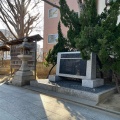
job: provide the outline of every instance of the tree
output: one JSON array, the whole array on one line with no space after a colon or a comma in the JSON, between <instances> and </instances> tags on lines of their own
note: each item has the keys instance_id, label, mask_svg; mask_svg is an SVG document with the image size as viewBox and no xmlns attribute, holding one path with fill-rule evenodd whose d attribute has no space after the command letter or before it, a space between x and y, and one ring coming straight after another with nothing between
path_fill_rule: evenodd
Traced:
<instances>
[{"instance_id":1,"label":"tree","mask_svg":"<svg viewBox=\"0 0 120 120\"><path fill-rule=\"evenodd\" d=\"M60 0L59 5L60 3L60 10L61 20L65 27L68 27L67 37L69 40L70 45L69 46L73 49L71 50L75 49L75 43L74 39L79 33L81 29L81 24L79 23L79 19L78 15L74 10L70 10L69 6L67 5L66 0Z\"/></svg>"},{"instance_id":2,"label":"tree","mask_svg":"<svg viewBox=\"0 0 120 120\"><path fill-rule=\"evenodd\" d=\"M0 41L6 42L7 40L7 39L1 31L0 32Z\"/></svg>"},{"instance_id":3,"label":"tree","mask_svg":"<svg viewBox=\"0 0 120 120\"><path fill-rule=\"evenodd\" d=\"M94 0L88 1L90 0L86 0L84 10L81 15L80 20L82 24L80 35L75 38L76 43L76 47L80 50L84 59L89 59L90 57L91 52L93 52L97 54L101 61L103 66L102 70L111 70L113 71L117 89L120 94L120 92L118 84L118 78L117 76L120 72L120 53L119 49L120 45L120 22L118 25L117 22L118 17L120 14L119 12L120 8L120 1L118 0L115 3L111 2L111 4L110 9L105 8L103 13L100 16L96 14L96 10L94 10L96 1Z\"/></svg>"},{"instance_id":4,"label":"tree","mask_svg":"<svg viewBox=\"0 0 120 120\"><path fill-rule=\"evenodd\" d=\"M120 12L120 1L118 0L117 2L113 3L110 4L112 5L110 9L110 10L107 11L107 16L105 20L103 21L102 22L100 27L97 28L100 29L101 29L101 33L102 37L99 37L98 40L98 44L100 44L100 51L99 49L98 54L101 60L103 65L104 65L104 69L102 70L109 70L109 69L113 71L113 74L115 81L118 92L120 93L119 84L118 76L120 73L120 50L119 52L120 44L120 23L117 24L117 20L119 15L120 15L119 10Z\"/></svg>"},{"instance_id":5,"label":"tree","mask_svg":"<svg viewBox=\"0 0 120 120\"><path fill-rule=\"evenodd\" d=\"M45 59L46 61L43 63L47 66L50 66L48 65L52 64L52 66L48 74L47 79L50 74L55 65L56 65L57 61L57 53L60 52L66 52L70 49L67 48L67 39L64 38L62 33L61 28L60 22L59 21L58 28L58 43L54 46L52 50L50 49Z\"/></svg>"},{"instance_id":6,"label":"tree","mask_svg":"<svg viewBox=\"0 0 120 120\"><path fill-rule=\"evenodd\" d=\"M101 15L97 15L96 2L96 0L85 0L83 4L81 0L77 0L78 2L79 11L81 11L79 17L80 15L79 19L75 20L73 16L74 16L75 12L70 10L65 0L60 0L60 6L61 20L64 25L69 28L67 36L70 43L70 47L75 48L81 51L83 59L89 59L90 57L91 52L93 52L97 54L99 59L103 66L102 70L106 69L109 70L109 69L113 70L114 75L118 91L119 93L118 80L117 75L119 74L120 70L120 57L119 48L120 42L119 44L120 38L120 22L118 25L117 22L117 18L119 14L120 5L120 1L118 0L114 2L116 3L111 2L111 6L110 9L105 8L103 13ZM78 25L77 27L73 27L76 25ZM72 36L72 39L68 36ZM72 34L74 32L77 34Z\"/></svg>"},{"instance_id":7,"label":"tree","mask_svg":"<svg viewBox=\"0 0 120 120\"><path fill-rule=\"evenodd\" d=\"M9 0L1 0L0 3L0 18L5 25L6 25L8 29L14 37L15 38L17 39L18 38L24 37L29 35L32 31L37 25L39 23L40 13L38 12L39 13L34 13L34 15L32 15L32 12L34 9L40 2L39 0L38 1L34 3L34 2L31 1L33 0L13 0L15 1Z\"/></svg>"},{"instance_id":8,"label":"tree","mask_svg":"<svg viewBox=\"0 0 120 120\"><path fill-rule=\"evenodd\" d=\"M81 24L81 31L80 31L78 36L75 36L77 37L73 40L76 41L76 46L81 52L82 56L84 59L88 59L90 58L90 54L93 48L94 47L91 47L93 44L96 45L96 40L94 30L95 25L99 24L98 23L99 15L97 14L96 1L97 0L86 0L84 5L84 9L80 16L79 20Z\"/></svg>"}]
</instances>

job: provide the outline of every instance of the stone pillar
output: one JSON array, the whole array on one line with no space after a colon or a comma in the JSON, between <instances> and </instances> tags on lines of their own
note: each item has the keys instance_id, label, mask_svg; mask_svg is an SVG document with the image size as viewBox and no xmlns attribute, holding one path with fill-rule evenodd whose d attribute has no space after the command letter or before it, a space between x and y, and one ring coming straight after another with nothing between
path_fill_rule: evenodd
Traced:
<instances>
[{"instance_id":1,"label":"stone pillar","mask_svg":"<svg viewBox=\"0 0 120 120\"><path fill-rule=\"evenodd\" d=\"M96 55L93 53L92 52L90 60L87 61L87 67L86 74L86 78L84 79L82 79L82 86L87 87L94 88L95 87L102 86L104 84L104 80L100 78L96 78Z\"/></svg>"}]
</instances>

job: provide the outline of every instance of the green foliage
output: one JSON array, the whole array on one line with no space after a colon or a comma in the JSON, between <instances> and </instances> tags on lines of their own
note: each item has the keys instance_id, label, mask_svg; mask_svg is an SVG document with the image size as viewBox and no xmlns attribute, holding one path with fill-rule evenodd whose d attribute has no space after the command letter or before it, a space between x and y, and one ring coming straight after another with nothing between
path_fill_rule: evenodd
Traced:
<instances>
[{"instance_id":1,"label":"green foliage","mask_svg":"<svg viewBox=\"0 0 120 120\"><path fill-rule=\"evenodd\" d=\"M105 19L101 21L101 26L100 26L103 30L101 39L98 40L98 42L100 45L100 50L98 51L99 59L100 57L102 64L103 62L104 68L102 69L106 70L110 69L114 71L116 73L120 73L120 50L119 52L120 44L120 22L118 25L117 22L118 18L120 9L120 2L119 0L114 3L111 3L111 7L110 8L106 13L107 13L107 17Z\"/></svg>"},{"instance_id":2,"label":"green foliage","mask_svg":"<svg viewBox=\"0 0 120 120\"><path fill-rule=\"evenodd\" d=\"M46 60L44 64L47 66L49 66L49 64L52 64L53 66L56 65L57 61L57 53L60 52L64 52L68 51L67 44L67 39L64 38L62 33L61 28L60 22L59 21L58 28L58 43L54 46L52 50L49 50L49 51L45 59Z\"/></svg>"},{"instance_id":3,"label":"green foliage","mask_svg":"<svg viewBox=\"0 0 120 120\"><path fill-rule=\"evenodd\" d=\"M60 11L61 19L62 23L66 26L64 27L68 27L67 37L69 41L70 46L69 44L69 46L74 49L75 47L76 49L75 44L74 38L79 34L79 33L81 29L81 26L79 20L78 15L74 10L70 10L69 6L67 5L66 0L60 0L59 5L60 3Z\"/></svg>"},{"instance_id":4,"label":"green foliage","mask_svg":"<svg viewBox=\"0 0 120 120\"><path fill-rule=\"evenodd\" d=\"M84 6L83 10L80 15L80 18L77 17L74 11L69 9L68 5L67 5L65 0L60 0L60 6L61 20L64 25L69 29L67 34L68 40L70 43L70 47L75 49L80 50L81 54L83 59L90 59L90 55L92 52L97 54L97 56L101 70L112 70L115 80L117 89L119 93L120 93L117 76L120 72L120 22L118 25L117 23L118 17L120 14L120 0L116 0L116 1L110 3L110 8L109 10L106 6L103 12L99 15L97 14L96 1L97 0L85 0L84 3L85 3ZM102 61L102 65L101 63Z\"/></svg>"},{"instance_id":5,"label":"green foliage","mask_svg":"<svg viewBox=\"0 0 120 120\"><path fill-rule=\"evenodd\" d=\"M85 5L85 7L82 14L81 15L80 20L82 24L81 30L79 34L80 35L75 38L76 43L76 47L80 50L84 59L89 59L91 51L97 54L101 61L104 66L103 70L108 70L110 69L117 73L120 73L120 22L118 25L117 23L118 17L120 14L120 1L118 0L117 1L113 3L112 1L110 8L110 9L105 8L103 13L102 13L99 15L97 15L95 4L96 4L96 0L86 0Z\"/></svg>"},{"instance_id":6,"label":"green foliage","mask_svg":"<svg viewBox=\"0 0 120 120\"><path fill-rule=\"evenodd\" d=\"M97 24L98 20L97 10L96 1L97 0L85 0L83 11L82 13L81 11L80 18L80 22L82 25L82 29L84 29L84 27L89 26L93 27Z\"/></svg>"},{"instance_id":7,"label":"green foliage","mask_svg":"<svg viewBox=\"0 0 120 120\"><path fill-rule=\"evenodd\" d=\"M86 0L85 2L83 11L80 16L80 21L82 25L81 26L81 31L79 32L79 36L78 36L74 39L76 42L76 47L81 51L82 55L82 56L84 59L88 59L90 58L90 54L94 47L92 46L95 46L95 50L96 52L98 47L96 45L97 42L96 37L99 33L98 29L97 31L95 31L96 29L94 28L97 23L98 25L98 22L99 16L97 15L96 0Z\"/></svg>"},{"instance_id":8,"label":"green foliage","mask_svg":"<svg viewBox=\"0 0 120 120\"><path fill-rule=\"evenodd\" d=\"M60 0L60 8L61 20L63 24L67 27L68 27L67 38L67 39L64 38L61 32L60 26L60 22L58 28L59 36L58 43L54 46L53 50L50 50L48 55L46 59L47 63L52 64L56 64L57 58L57 53L60 52L64 51L68 51L69 48L67 48L68 42L70 48L76 49L80 50L82 55L83 59L89 59L90 57L91 52L92 52L96 53L104 66L103 70L107 70L110 69L117 73L120 73L120 49L119 51L120 45L120 22L118 25L117 23L118 17L120 13L120 0L117 0L115 3L111 2L110 10L109 8L108 10L106 6L104 10L100 15L97 14L96 1L97 0L85 0L84 8L80 15L80 19L77 14L77 13L69 8L66 2L66 0Z\"/></svg>"}]
</instances>

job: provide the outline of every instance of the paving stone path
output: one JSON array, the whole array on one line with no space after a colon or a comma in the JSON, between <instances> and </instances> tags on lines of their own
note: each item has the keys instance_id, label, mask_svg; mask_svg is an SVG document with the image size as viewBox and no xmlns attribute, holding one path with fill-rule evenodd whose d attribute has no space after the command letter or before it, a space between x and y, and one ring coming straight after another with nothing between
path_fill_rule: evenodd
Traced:
<instances>
[{"instance_id":1,"label":"paving stone path","mask_svg":"<svg viewBox=\"0 0 120 120\"><path fill-rule=\"evenodd\" d=\"M113 114L98 110L81 105L76 104L60 99L56 98L41 94L40 93L29 90L23 88L12 86L13 85L0 84L0 120L120 120L120 116L118 115Z\"/></svg>"}]
</instances>

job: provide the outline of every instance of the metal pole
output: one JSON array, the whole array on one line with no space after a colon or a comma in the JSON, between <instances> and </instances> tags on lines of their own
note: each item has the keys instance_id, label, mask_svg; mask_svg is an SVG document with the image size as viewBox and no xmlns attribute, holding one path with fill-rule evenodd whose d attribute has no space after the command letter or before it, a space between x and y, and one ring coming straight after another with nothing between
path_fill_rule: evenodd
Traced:
<instances>
[{"instance_id":1,"label":"metal pole","mask_svg":"<svg viewBox=\"0 0 120 120\"><path fill-rule=\"evenodd\" d=\"M11 58L10 59L10 68L11 78L12 76L12 63L11 60L12 62ZM11 57L11 48L12 46L10 44L10 57Z\"/></svg>"},{"instance_id":2,"label":"metal pole","mask_svg":"<svg viewBox=\"0 0 120 120\"><path fill-rule=\"evenodd\" d=\"M37 64L36 59L37 46L37 42L36 41L38 40L35 40L35 81L36 79L36 62Z\"/></svg>"}]
</instances>

